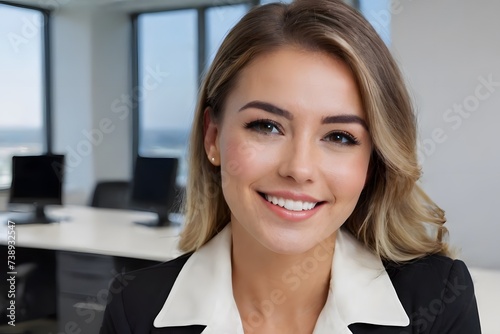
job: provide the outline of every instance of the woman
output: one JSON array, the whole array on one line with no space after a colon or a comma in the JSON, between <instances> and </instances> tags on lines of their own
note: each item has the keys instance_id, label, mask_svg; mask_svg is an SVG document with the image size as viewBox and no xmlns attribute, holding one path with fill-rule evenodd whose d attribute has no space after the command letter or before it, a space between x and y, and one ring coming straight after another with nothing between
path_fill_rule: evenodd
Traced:
<instances>
[{"instance_id":1,"label":"woman","mask_svg":"<svg viewBox=\"0 0 500 334\"><path fill-rule=\"evenodd\" d=\"M340 1L300 0L289 5L273 4L253 9L228 34L208 72L200 92L191 138L190 167L186 204L186 225L179 245L186 254L172 261L134 273L134 278L124 289L111 295L101 333L468 333L481 333L471 277L462 261L451 259L447 244L442 240L446 233L444 213L425 194L417 184L420 174L416 153L416 125L409 98L397 67L388 50L372 28L359 14Z\"/></svg>"}]
</instances>

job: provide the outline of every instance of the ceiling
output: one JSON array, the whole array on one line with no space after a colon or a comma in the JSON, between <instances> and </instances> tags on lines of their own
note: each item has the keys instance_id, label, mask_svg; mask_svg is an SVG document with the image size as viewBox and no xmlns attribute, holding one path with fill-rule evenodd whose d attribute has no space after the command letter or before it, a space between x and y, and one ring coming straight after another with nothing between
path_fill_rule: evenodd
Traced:
<instances>
[{"instance_id":1,"label":"ceiling","mask_svg":"<svg viewBox=\"0 0 500 334\"><path fill-rule=\"evenodd\" d=\"M179 8L194 7L234 4L243 2L243 0L11 0L6 2L55 10L62 7L97 7L115 10L118 11L125 11L129 12Z\"/></svg>"}]
</instances>

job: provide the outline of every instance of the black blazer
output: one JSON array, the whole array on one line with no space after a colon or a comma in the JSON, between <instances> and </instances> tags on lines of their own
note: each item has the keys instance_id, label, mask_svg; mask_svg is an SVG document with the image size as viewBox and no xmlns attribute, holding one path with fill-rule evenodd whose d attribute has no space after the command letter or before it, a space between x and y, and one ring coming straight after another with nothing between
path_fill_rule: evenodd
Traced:
<instances>
[{"instance_id":1,"label":"black blazer","mask_svg":"<svg viewBox=\"0 0 500 334\"><path fill-rule=\"evenodd\" d=\"M445 334L477 334L481 333L477 307L472 280L465 264L461 261L437 255L433 255L402 265L385 263L386 269L402 304L410 319L409 327L380 326L358 323L350 325L349 329L355 334L408 334L412 333ZM109 299L100 333L105 334L200 334L206 327L201 325L192 326L153 328L153 321L162 308L179 273L191 254L186 254L174 260L152 267L119 276L111 285Z\"/></svg>"}]
</instances>

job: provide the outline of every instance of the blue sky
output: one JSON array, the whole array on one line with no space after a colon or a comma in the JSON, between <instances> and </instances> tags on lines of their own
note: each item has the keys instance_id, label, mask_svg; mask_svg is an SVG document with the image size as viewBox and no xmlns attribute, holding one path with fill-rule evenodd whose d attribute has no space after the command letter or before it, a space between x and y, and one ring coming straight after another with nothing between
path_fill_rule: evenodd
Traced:
<instances>
[{"instance_id":1,"label":"blue sky","mask_svg":"<svg viewBox=\"0 0 500 334\"><path fill-rule=\"evenodd\" d=\"M41 34L42 15L37 11L13 7L0 4L0 127L27 127L38 128L42 126L42 94L41 89L42 80L41 71L42 53Z\"/></svg>"}]
</instances>

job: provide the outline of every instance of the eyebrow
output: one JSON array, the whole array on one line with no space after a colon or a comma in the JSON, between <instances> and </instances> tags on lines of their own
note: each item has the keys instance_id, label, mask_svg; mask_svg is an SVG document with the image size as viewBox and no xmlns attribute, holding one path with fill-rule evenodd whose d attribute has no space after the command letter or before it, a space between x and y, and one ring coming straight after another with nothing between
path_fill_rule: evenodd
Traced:
<instances>
[{"instance_id":1,"label":"eyebrow","mask_svg":"<svg viewBox=\"0 0 500 334\"><path fill-rule=\"evenodd\" d=\"M250 101L238 110L242 111L246 109L253 108L260 109L267 112L280 116L284 117L289 120L293 120L293 114L286 110L278 107L270 103L265 102L261 101ZM343 123L343 124L350 123L355 123L359 124L368 130L368 127L366 121L357 115L345 114L330 116L323 117L321 122L322 124Z\"/></svg>"},{"instance_id":2,"label":"eyebrow","mask_svg":"<svg viewBox=\"0 0 500 334\"><path fill-rule=\"evenodd\" d=\"M323 118L322 120L322 124L341 123L357 123L364 127L367 131L368 130L368 126L364 119L356 115L344 114L343 115L329 116Z\"/></svg>"},{"instance_id":3,"label":"eyebrow","mask_svg":"<svg viewBox=\"0 0 500 334\"><path fill-rule=\"evenodd\" d=\"M266 102L258 101L252 101L250 102L249 102L239 109L239 111L242 111L246 109L253 108L260 109L273 114L284 117L289 120L293 120L293 114L288 111L278 107Z\"/></svg>"}]
</instances>

